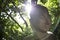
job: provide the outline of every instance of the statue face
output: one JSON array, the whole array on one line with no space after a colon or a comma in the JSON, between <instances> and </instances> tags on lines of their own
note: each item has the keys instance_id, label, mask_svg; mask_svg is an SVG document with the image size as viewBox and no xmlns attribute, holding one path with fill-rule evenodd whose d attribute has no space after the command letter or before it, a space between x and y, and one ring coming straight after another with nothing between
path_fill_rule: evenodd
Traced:
<instances>
[{"instance_id":1,"label":"statue face","mask_svg":"<svg viewBox=\"0 0 60 40\"><path fill-rule=\"evenodd\" d=\"M34 5L30 13L31 20L30 18L31 27L34 33L35 32L38 36L39 37L40 37L40 38L45 36L46 35L48 34L46 33L49 29L51 24L50 18L47 8L45 8L45 7L40 5L36 5L35 7ZM38 35L38 34L39 34L40 35ZM42 35L42 36L41 37L41 35Z\"/></svg>"}]
</instances>

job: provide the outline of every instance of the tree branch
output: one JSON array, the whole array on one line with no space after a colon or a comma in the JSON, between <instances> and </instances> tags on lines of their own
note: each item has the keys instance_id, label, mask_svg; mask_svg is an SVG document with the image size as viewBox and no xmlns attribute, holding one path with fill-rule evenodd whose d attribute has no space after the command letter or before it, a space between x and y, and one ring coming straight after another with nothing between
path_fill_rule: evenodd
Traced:
<instances>
[{"instance_id":1,"label":"tree branch","mask_svg":"<svg viewBox=\"0 0 60 40\"><path fill-rule=\"evenodd\" d=\"M19 13L19 14L24 21L26 25L27 28L28 26L28 25L26 21L22 16L23 15Z\"/></svg>"},{"instance_id":2,"label":"tree branch","mask_svg":"<svg viewBox=\"0 0 60 40\"><path fill-rule=\"evenodd\" d=\"M14 22L18 24L18 25L21 29L23 32L23 29L13 17L6 12L6 13ZM12 12L11 11L11 13L12 13Z\"/></svg>"},{"instance_id":3,"label":"tree branch","mask_svg":"<svg viewBox=\"0 0 60 40\"><path fill-rule=\"evenodd\" d=\"M60 22L60 15L57 20L57 22L53 31L54 33L56 29L57 29L58 25Z\"/></svg>"}]
</instances>

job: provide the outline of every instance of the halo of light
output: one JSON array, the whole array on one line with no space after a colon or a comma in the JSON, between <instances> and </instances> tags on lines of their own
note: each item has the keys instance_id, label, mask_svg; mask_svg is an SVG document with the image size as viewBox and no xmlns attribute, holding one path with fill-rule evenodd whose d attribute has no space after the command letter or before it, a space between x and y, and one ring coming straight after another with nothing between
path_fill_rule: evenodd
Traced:
<instances>
[{"instance_id":1,"label":"halo of light","mask_svg":"<svg viewBox=\"0 0 60 40\"><path fill-rule=\"evenodd\" d=\"M30 17L30 13L32 8L31 1L32 0L27 0L27 4L25 5L25 9L28 14L29 19Z\"/></svg>"}]
</instances>

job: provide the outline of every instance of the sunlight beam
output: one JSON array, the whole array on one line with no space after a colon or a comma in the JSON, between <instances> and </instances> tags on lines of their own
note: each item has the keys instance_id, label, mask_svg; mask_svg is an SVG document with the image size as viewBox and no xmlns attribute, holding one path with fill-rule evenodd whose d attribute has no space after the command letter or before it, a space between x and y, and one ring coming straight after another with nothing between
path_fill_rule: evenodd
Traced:
<instances>
[{"instance_id":1,"label":"sunlight beam","mask_svg":"<svg viewBox=\"0 0 60 40\"><path fill-rule=\"evenodd\" d=\"M25 5L25 9L28 14L29 20L30 18L30 12L32 8L31 4L31 0L27 0L27 4Z\"/></svg>"}]
</instances>

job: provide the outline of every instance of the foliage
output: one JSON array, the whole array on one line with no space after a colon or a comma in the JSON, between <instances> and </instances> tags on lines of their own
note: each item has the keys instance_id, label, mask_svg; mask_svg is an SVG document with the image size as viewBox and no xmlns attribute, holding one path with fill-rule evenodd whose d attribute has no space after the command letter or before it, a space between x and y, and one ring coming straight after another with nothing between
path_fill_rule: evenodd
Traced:
<instances>
[{"instance_id":1,"label":"foliage","mask_svg":"<svg viewBox=\"0 0 60 40\"><path fill-rule=\"evenodd\" d=\"M53 28L52 28L54 32L55 28L54 27L57 27L59 23L60 19L60 7L58 2L56 1L58 0L52 0L54 1L51 0L47 0L49 1L45 3L45 4L49 11L50 16L51 14L52 26ZM51 29L51 31L52 31L52 30Z\"/></svg>"},{"instance_id":2,"label":"foliage","mask_svg":"<svg viewBox=\"0 0 60 40\"><path fill-rule=\"evenodd\" d=\"M60 5L59 7L60 3L57 1L59 0L48 0L45 4L46 7L48 8L50 16L51 16L52 24L50 30L51 31L54 33L58 40L60 40L59 34L60 36L60 30L59 32L60 28L59 29L60 25L59 27L60 19Z\"/></svg>"},{"instance_id":3,"label":"foliage","mask_svg":"<svg viewBox=\"0 0 60 40\"><path fill-rule=\"evenodd\" d=\"M9 1L5 0L0 0L0 40L6 40L4 39L9 40L23 40L24 37L31 34L32 33L28 31L31 31L31 28L28 28L28 25L26 21L23 17L22 15L24 15L21 10L22 6L21 4L22 4L24 0L7 0ZM19 14L19 18L20 18L25 22L20 24L19 24L15 18L17 16L17 12ZM17 6L21 5L20 6L20 7ZM27 20L28 20L28 19L27 18ZM27 28L26 29L26 27L27 27Z\"/></svg>"}]
</instances>

